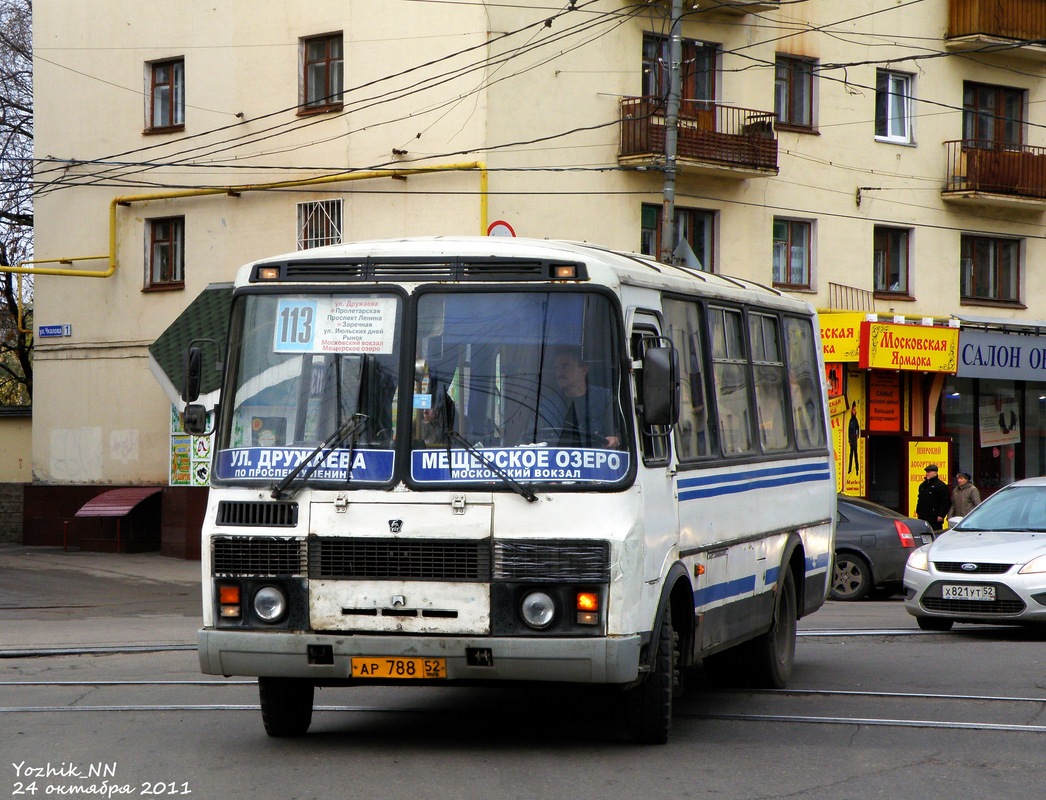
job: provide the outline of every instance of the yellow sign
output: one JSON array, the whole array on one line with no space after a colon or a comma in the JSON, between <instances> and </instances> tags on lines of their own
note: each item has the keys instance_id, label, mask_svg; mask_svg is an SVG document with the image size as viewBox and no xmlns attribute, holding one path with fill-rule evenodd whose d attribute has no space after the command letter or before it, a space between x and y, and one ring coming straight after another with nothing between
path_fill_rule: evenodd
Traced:
<instances>
[{"instance_id":1,"label":"yellow sign","mask_svg":"<svg viewBox=\"0 0 1046 800\"><path fill-rule=\"evenodd\" d=\"M929 440L913 439L908 441L908 471L907 475L908 487L908 515L912 517L916 516L915 510L917 502L919 485L925 480L925 467L931 464L937 465L939 469L938 476L944 483L949 483L948 468L950 461L950 441L939 439Z\"/></svg>"},{"instance_id":2,"label":"yellow sign","mask_svg":"<svg viewBox=\"0 0 1046 800\"><path fill-rule=\"evenodd\" d=\"M859 312L819 313L820 332L825 362L857 362L859 358L861 325L865 319L865 314Z\"/></svg>"},{"instance_id":3,"label":"yellow sign","mask_svg":"<svg viewBox=\"0 0 1046 800\"><path fill-rule=\"evenodd\" d=\"M955 328L871 322L862 322L861 329L860 368L866 369L870 368L913 371L954 373L957 367L959 330Z\"/></svg>"}]
</instances>

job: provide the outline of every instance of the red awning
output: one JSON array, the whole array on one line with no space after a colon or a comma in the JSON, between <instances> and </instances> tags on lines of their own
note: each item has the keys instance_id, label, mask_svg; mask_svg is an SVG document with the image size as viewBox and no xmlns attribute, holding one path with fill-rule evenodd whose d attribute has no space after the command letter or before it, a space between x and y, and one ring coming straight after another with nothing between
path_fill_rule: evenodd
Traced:
<instances>
[{"instance_id":1,"label":"red awning","mask_svg":"<svg viewBox=\"0 0 1046 800\"><path fill-rule=\"evenodd\" d=\"M130 487L107 491L93 498L82 506L76 513L75 517L124 517L139 504L146 499L162 491L162 487Z\"/></svg>"}]
</instances>

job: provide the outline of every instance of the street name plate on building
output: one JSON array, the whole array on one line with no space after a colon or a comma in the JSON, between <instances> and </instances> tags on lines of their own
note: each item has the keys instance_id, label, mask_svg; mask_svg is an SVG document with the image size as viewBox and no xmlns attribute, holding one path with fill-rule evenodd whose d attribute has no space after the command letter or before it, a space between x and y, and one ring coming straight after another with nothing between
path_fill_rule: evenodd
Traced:
<instances>
[{"instance_id":1,"label":"street name plate on building","mask_svg":"<svg viewBox=\"0 0 1046 800\"><path fill-rule=\"evenodd\" d=\"M71 336L71 324L59 324L55 325L40 325L38 331L39 338L51 338Z\"/></svg>"}]
</instances>

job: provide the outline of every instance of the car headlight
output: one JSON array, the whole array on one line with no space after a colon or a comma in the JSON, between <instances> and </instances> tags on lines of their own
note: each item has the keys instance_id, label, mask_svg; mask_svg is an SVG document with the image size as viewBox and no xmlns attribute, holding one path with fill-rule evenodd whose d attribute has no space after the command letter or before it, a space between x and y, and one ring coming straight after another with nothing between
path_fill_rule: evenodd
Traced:
<instances>
[{"instance_id":1,"label":"car headlight","mask_svg":"<svg viewBox=\"0 0 1046 800\"><path fill-rule=\"evenodd\" d=\"M929 567L928 552L926 548L919 548L910 555L907 562L907 567L917 570L927 572L929 571Z\"/></svg>"},{"instance_id":2,"label":"car headlight","mask_svg":"<svg viewBox=\"0 0 1046 800\"><path fill-rule=\"evenodd\" d=\"M275 586L264 586L255 593L253 600L253 608L256 615L262 620L270 623L279 621L283 616L287 608L287 603L284 593Z\"/></svg>"},{"instance_id":3,"label":"car headlight","mask_svg":"<svg viewBox=\"0 0 1046 800\"><path fill-rule=\"evenodd\" d=\"M1023 567L1019 571L1020 574L1030 574L1046 572L1046 554L1035 558L1030 561Z\"/></svg>"},{"instance_id":4,"label":"car headlight","mask_svg":"<svg viewBox=\"0 0 1046 800\"><path fill-rule=\"evenodd\" d=\"M536 591L527 595L523 600L521 606L521 614L526 624L535 629L541 630L548 627L552 622L555 616L555 605L553 600L546 592Z\"/></svg>"}]
</instances>

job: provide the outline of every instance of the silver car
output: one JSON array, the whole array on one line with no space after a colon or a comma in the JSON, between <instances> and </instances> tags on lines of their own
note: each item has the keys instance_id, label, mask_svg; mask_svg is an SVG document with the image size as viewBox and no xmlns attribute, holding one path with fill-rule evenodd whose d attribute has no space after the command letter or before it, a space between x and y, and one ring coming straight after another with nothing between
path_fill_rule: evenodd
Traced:
<instances>
[{"instance_id":1,"label":"silver car","mask_svg":"<svg viewBox=\"0 0 1046 800\"><path fill-rule=\"evenodd\" d=\"M917 549L909 556L904 573L905 607L923 630L949 630L955 622L1006 624L1046 622L1046 478L1032 478L1012 484L994 494L930 544Z\"/></svg>"}]
</instances>

